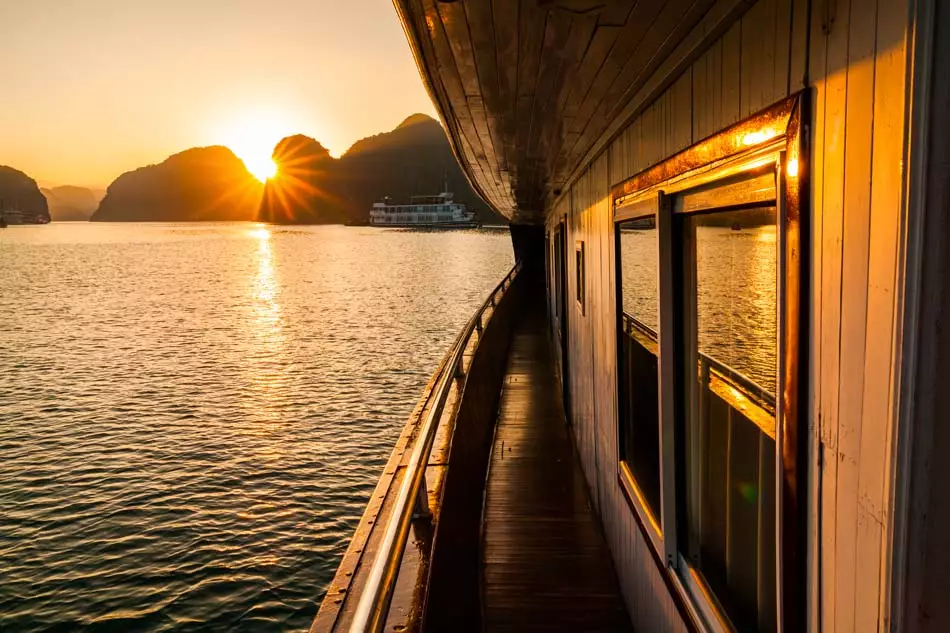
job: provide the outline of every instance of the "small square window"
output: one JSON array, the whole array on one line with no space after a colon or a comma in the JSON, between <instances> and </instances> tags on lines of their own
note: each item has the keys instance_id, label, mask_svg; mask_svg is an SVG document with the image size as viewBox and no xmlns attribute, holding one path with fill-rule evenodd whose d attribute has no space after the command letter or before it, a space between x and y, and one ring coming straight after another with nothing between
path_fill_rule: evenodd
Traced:
<instances>
[{"instance_id":1,"label":"small square window","mask_svg":"<svg viewBox=\"0 0 950 633\"><path fill-rule=\"evenodd\" d=\"M583 316L586 310L586 292L585 283L586 275L584 241L577 241L575 244L575 268L576 280L575 278L576 300Z\"/></svg>"}]
</instances>

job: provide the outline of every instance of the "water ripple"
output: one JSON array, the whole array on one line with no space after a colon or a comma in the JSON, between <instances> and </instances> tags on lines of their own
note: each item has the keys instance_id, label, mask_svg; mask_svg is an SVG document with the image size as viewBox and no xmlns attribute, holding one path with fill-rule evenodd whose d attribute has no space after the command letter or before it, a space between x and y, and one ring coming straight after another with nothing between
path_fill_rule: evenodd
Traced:
<instances>
[{"instance_id":1,"label":"water ripple","mask_svg":"<svg viewBox=\"0 0 950 633\"><path fill-rule=\"evenodd\" d=\"M159 225L54 224L44 227L13 227L0 234L0 322L5 324L0 356L0 631L254 631L306 629L402 425L446 347L477 305L512 264L507 234L483 232L414 233L338 227L270 229L264 234L242 224Z\"/></svg>"}]
</instances>

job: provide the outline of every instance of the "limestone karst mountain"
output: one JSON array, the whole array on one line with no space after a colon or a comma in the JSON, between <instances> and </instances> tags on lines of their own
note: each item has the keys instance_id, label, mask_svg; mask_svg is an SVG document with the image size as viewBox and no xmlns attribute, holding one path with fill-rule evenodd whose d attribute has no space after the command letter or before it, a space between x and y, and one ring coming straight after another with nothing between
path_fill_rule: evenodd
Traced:
<instances>
[{"instance_id":1,"label":"limestone karst mountain","mask_svg":"<svg viewBox=\"0 0 950 633\"><path fill-rule=\"evenodd\" d=\"M0 213L7 224L44 224L50 221L49 207L46 199L41 192L35 180L24 173L11 167L0 165Z\"/></svg>"},{"instance_id":2,"label":"limestone karst mountain","mask_svg":"<svg viewBox=\"0 0 950 633\"><path fill-rule=\"evenodd\" d=\"M279 166L278 174L264 185L257 181L230 150L221 146L190 149L170 157L163 162L125 173L113 182L91 220L98 221L151 221L252 220L285 224L366 223L373 202L388 196L396 200L408 200L409 196L441 193L447 186L457 200L468 204L482 223L506 223L502 217L492 213L471 188L456 161L440 123L424 114L412 115L391 131L365 138L356 143L337 160L316 140L300 134L281 139L272 156Z\"/></svg>"},{"instance_id":3,"label":"limestone karst mountain","mask_svg":"<svg viewBox=\"0 0 950 633\"><path fill-rule=\"evenodd\" d=\"M491 211L472 189L454 156L442 126L438 121L422 114L414 114L406 119L392 131L363 139L354 144L340 159L339 179L340 193L355 221L365 221L373 202L387 195L396 200L407 200L412 195L438 194L447 188L454 193L456 200L465 203L476 212L476 217L481 223L506 224L507 220Z\"/></svg>"},{"instance_id":4,"label":"limestone karst mountain","mask_svg":"<svg viewBox=\"0 0 950 633\"><path fill-rule=\"evenodd\" d=\"M190 149L174 155L157 165L150 165L121 175L110 185L105 196L91 219L95 221L199 221L222 220L256 220L264 186L248 172L243 162L228 148L220 146Z\"/></svg>"},{"instance_id":5,"label":"limestone karst mountain","mask_svg":"<svg viewBox=\"0 0 950 633\"><path fill-rule=\"evenodd\" d=\"M279 167L278 175L266 183L259 216L262 221L277 223L345 223L351 219L342 200L338 196L337 175L338 163L318 141L303 135L295 135L281 140L275 148L273 158Z\"/></svg>"}]
</instances>

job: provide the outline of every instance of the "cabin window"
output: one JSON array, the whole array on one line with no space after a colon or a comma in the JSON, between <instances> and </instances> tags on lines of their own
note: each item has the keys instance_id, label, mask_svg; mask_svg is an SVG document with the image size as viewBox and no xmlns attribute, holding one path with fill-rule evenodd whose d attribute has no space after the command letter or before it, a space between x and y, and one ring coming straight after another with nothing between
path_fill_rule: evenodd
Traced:
<instances>
[{"instance_id":1,"label":"cabin window","mask_svg":"<svg viewBox=\"0 0 950 633\"><path fill-rule=\"evenodd\" d=\"M681 463L686 490L685 517L685 551L691 567L697 571L738 631L771 631L776 629L775 444L777 315L778 275L776 208L772 205L743 210L729 210L682 217L681 222L683 333L684 418L683 431L685 460Z\"/></svg>"},{"instance_id":2,"label":"cabin window","mask_svg":"<svg viewBox=\"0 0 950 633\"><path fill-rule=\"evenodd\" d=\"M586 286L585 250L583 241L577 241L575 245L575 281L576 301L580 310L582 315L585 314L586 306Z\"/></svg>"},{"instance_id":3,"label":"cabin window","mask_svg":"<svg viewBox=\"0 0 950 633\"><path fill-rule=\"evenodd\" d=\"M672 575L671 585L710 629L752 631L801 630L805 576L804 475L806 418L798 401L808 382L801 355L808 342L799 327L803 273L801 191L805 191L799 96L794 96L615 186L612 192L616 260L618 360L618 476L663 574Z\"/></svg>"},{"instance_id":4,"label":"cabin window","mask_svg":"<svg viewBox=\"0 0 950 633\"><path fill-rule=\"evenodd\" d=\"M660 435L658 393L658 269L657 234L655 210L650 209L645 215L638 214L616 225L616 234L619 294L621 313L618 341L619 383L619 449L623 481L645 513L654 531L659 532L660 500Z\"/></svg>"}]
</instances>

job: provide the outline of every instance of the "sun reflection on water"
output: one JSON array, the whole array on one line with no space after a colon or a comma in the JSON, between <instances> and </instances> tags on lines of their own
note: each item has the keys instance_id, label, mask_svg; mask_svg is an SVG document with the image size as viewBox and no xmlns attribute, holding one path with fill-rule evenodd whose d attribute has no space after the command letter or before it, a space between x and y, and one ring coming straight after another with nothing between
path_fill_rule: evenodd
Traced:
<instances>
[{"instance_id":1,"label":"sun reflection on water","mask_svg":"<svg viewBox=\"0 0 950 633\"><path fill-rule=\"evenodd\" d=\"M257 253L258 267L253 286L253 294L257 301L255 305L255 311L259 326L280 327L280 307L276 300L276 283L271 242L271 234L268 229L263 227L249 231L249 234L258 239L258 248Z\"/></svg>"},{"instance_id":2,"label":"sun reflection on water","mask_svg":"<svg viewBox=\"0 0 950 633\"><path fill-rule=\"evenodd\" d=\"M257 414L274 423L280 420L281 403L279 399L284 384L287 379L285 364L286 354L283 316L279 298L279 281L276 270L273 233L264 225L248 231L248 235L258 240L254 256L256 263L256 273L249 280L248 291L250 302L247 338L250 348L248 352L250 373L248 380L250 388L245 406L256 409Z\"/></svg>"},{"instance_id":3,"label":"sun reflection on water","mask_svg":"<svg viewBox=\"0 0 950 633\"><path fill-rule=\"evenodd\" d=\"M259 226L256 228L252 229L247 232L249 236L257 238L263 240L269 240L271 234L269 230L266 226Z\"/></svg>"}]
</instances>

